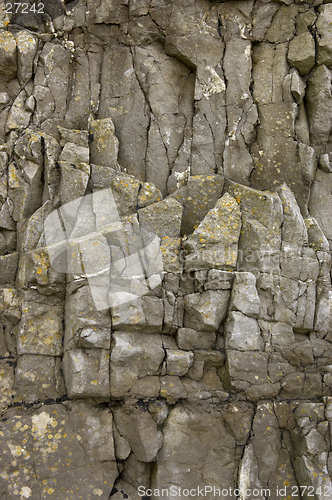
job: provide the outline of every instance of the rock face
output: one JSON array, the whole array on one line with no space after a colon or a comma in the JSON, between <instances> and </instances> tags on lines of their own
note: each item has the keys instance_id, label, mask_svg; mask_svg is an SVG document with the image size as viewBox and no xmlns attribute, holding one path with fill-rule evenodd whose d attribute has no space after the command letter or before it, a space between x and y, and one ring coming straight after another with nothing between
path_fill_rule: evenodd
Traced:
<instances>
[{"instance_id":1,"label":"rock face","mask_svg":"<svg viewBox=\"0 0 332 500\"><path fill-rule=\"evenodd\" d=\"M332 290L331 278L332 202L332 3L327 0L177 0L90 0L29 2L0 4L0 499L39 500L175 499L200 496L232 500L269 499L325 500L332 497Z\"/></svg>"}]
</instances>

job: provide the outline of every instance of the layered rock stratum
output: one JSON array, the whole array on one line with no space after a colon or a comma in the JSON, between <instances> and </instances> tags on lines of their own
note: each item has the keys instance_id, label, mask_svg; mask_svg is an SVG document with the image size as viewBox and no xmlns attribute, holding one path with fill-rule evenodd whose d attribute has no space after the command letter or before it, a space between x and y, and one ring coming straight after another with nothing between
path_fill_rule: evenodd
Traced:
<instances>
[{"instance_id":1,"label":"layered rock stratum","mask_svg":"<svg viewBox=\"0 0 332 500\"><path fill-rule=\"evenodd\" d=\"M36 2L28 0L24 3L5 2L0 5L0 409L0 499L92 500L205 498L235 500L332 499L332 298L331 273L332 214L332 4L329 0L259 0L223 1L201 0L52 0Z\"/></svg>"}]
</instances>

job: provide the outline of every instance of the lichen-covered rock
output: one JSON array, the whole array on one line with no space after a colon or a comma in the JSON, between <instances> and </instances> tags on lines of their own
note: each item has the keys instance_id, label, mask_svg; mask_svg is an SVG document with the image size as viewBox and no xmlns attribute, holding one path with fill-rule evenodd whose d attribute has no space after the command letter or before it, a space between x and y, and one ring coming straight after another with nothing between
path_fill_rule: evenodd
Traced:
<instances>
[{"instance_id":1,"label":"lichen-covered rock","mask_svg":"<svg viewBox=\"0 0 332 500\"><path fill-rule=\"evenodd\" d=\"M95 164L113 168L117 168L118 145L119 143L117 138L115 135L115 130L113 122L110 118L101 120L95 120L90 123L90 161Z\"/></svg>"},{"instance_id":2,"label":"lichen-covered rock","mask_svg":"<svg viewBox=\"0 0 332 500\"><path fill-rule=\"evenodd\" d=\"M30 32L24 31L20 31L16 36L17 51L18 67L17 75L19 80L22 85L24 85L29 81L32 76L33 70L33 64L34 58L36 54L37 48L37 41L35 37Z\"/></svg>"},{"instance_id":3,"label":"lichen-covered rock","mask_svg":"<svg viewBox=\"0 0 332 500\"><path fill-rule=\"evenodd\" d=\"M13 34L7 31L2 31L0 35L0 77L3 82L8 82L14 78L16 74L17 70L17 61L16 42L15 38Z\"/></svg>"},{"instance_id":4,"label":"lichen-covered rock","mask_svg":"<svg viewBox=\"0 0 332 500\"><path fill-rule=\"evenodd\" d=\"M181 218L183 209L180 203L171 197L164 200L150 205L137 211L140 224L142 227L156 234L161 238L165 237L176 238L180 236Z\"/></svg>"},{"instance_id":5,"label":"lichen-covered rock","mask_svg":"<svg viewBox=\"0 0 332 500\"><path fill-rule=\"evenodd\" d=\"M18 357L17 366L15 374L15 382L14 386L15 394L15 398L19 401L26 401L31 403L41 399L55 399L62 396L65 392L63 381L60 370L60 359L56 357L36 354L25 354Z\"/></svg>"},{"instance_id":6,"label":"lichen-covered rock","mask_svg":"<svg viewBox=\"0 0 332 500\"><path fill-rule=\"evenodd\" d=\"M189 254L186 256L185 265L186 270L211 268L224 269L234 268L237 260L237 251L238 239L240 235L241 223L241 217L238 205L233 197L226 193L223 197L219 199L214 208L210 210L191 236L185 242L185 247Z\"/></svg>"},{"instance_id":7,"label":"lichen-covered rock","mask_svg":"<svg viewBox=\"0 0 332 500\"><path fill-rule=\"evenodd\" d=\"M108 401L110 397L109 364L109 354L108 350L102 349L73 349L65 352L63 359L63 370L68 394L70 398L92 398L98 401Z\"/></svg>"}]
</instances>

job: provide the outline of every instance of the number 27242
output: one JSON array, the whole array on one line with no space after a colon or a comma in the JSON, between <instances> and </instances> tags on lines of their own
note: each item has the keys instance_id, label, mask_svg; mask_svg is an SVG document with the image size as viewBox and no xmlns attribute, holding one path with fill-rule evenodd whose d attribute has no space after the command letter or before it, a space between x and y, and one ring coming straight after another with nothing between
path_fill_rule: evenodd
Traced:
<instances>
[{"instance_id":1,"label":"number 27242","mask_svg":"<svg viewBox=\"0 0 332 500\"><path fill-rule=\"evenodd\" d=\"M40 2L39 4L34 3L31 5L27 3L15 2L9 3L9 2L5 4L5 10L7 14L19 13L23 13L22 14L31 12L36 13L40 13L38 14L44 13L44 4Z\"/></svg>"}]
</instances>

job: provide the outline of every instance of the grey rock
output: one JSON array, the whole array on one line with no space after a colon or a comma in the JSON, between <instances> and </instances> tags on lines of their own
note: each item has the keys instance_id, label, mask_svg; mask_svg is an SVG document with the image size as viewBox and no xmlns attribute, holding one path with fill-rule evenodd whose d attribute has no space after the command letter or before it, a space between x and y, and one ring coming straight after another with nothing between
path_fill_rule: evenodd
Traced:
<instances>
[{"instance_id":1,"label":"grey rock","mask_svg":"<svg viewBox=\"0 0 332 500\"><path fill-rule=\"evenodd\" d=\"M2 82L7 82L11 80L15 77L17 70L17 62L16 41L14 36L11 32L7 31L2 31L0 39L0 73Z\"/></svg>"},{"instance_id":2,"label":"grey rock","mask_svg":"<svg viewBox=\"0 0 332 500\"><path fill-rule=\"evenodd\" d=\"M116 458L120 460L125 460L129 455L131 451L131 448L128 442L124 437L120 435L115 426L114 424L113 426L113 431L114 443Z\"/></svg>"},{"instance_id":3,"label":"grey rock","mask_svg":"<svg viewBox=\"0 0 332 500\"><path fill-rule=\"evenodd\" d=\"M19 249L23 251L27 252L34 249L37 245L42 234L45 220L47 216L51 213L52 209L52 204L48 199L39 209L35 211L33 215L28 219L24 225L21 225L20 230L18 245Z\"/></svg>"},{"instance_id":4,"label":"grey rock","mask_svg":"<svg viewBox=\"0 0 332 500\"><path fill-rule=\"evenodd\" d=\"M253 41L263 41L267 30L271 24L272 19L274 15L278 9L278 4L274 4L262 2L257 2L259 3L255 3L253 10Z\"/></svg>"},{"instance_id":5,"label":"grey rock","mask_svg":"<svg viewBox=\"0 0 332 500\"><path fill-rule=\"evenodd\" d=\"M131 0L129 3L129 12L130 16L142 16L147 14L149 10L149 1L147 0Z\"/></svg>"},{"instance_id":6,"label":"grey rock","mask_svg":"<svg viewBox=\"0 0 332 500\"><path fill-rule=\"evenodd\" d=\"M247 317L243 314L239 312L231 312L228 317L225 327L225 346L227 350L236 349L242 351L255 350L260 352L263 348L263 342L257 321L253 318Z\"/></svg>"},{"instance_id":7,"label":"grey rock","mask_svg":"<svg viewBox=\"0 0 332 500\"><path fill-rule=\"evenodd\" d=\"M160 377L160 396L166 399L168 404L174 404L179 400L177 399L182 399L187 397L187 392L179 377L177 376L172 376L167 375Z\"/></svg>"},{"instance_id":8,"label":"grey rock","mask_svg":"<svg viewBox=\"0 0 332 500\"><path fill-rule=\"evenodd\" d=\"M33 68L33 63L37 50L37 41L35 37L30 32L26 31L19 31L16 36L18 68L17 75L20 82L23 87L29 80L32 76Z\"/></svg>"},{"instance_id":9,"label":"grey rock","mask_svg":"<svg viewBox=\"0 0 332 500\"><path fill-rule=\"evenodd\" d=\"M84 163L79 163L74 166L71 164L61 160L60 165L61 178L59 190L59 194L62 204L68 203L84 195L87 187L90 172L90 168L88 164Z\"/></svg>"},{"instance_id":10,"label":"grey rock","mask_svg":"<svg viewBox=\"0 0 332 500\"><path fill-rule=\"evenodd\" d=\"M306 94L310 133L310 139L315 144L324 144L328 139L330 133L332 122L332 98L329 91L332 77L331 72L325 65L319 65L311 73L308 78Z\"/></svg>"},{"instance_id":11,"label":"grey rock","mask_svg":"<svg viewBox=\"0 0 332 500\"><path fill-rule=\"evenodd\" d=\"M214 346L216 338L215 332L209 331L204 332L196 330L189 328L179 328L176 337L178 345L181 349L187 350L198 349L210 349Z\"/></svg>"},{"instance_id":12,"label":"grey rock","mask_svg":"<svg viewBox=\"0 0 332 500\"><path fill-rule=\"evenodd\" d=\"M297 104L301 104L302 101L305 94L305 89L306 85L302 78L301 78L296 70L294 70L291 75L291 86L290 88L291 92L297 103Z\"/></svg>"},{"instance_id":13,"label":"grey rock","mask_svg":"<svg viewBox=\"0 0 332 500\"><path fill-rule=\"evenodd\" d=\"M166 55L159 44L154 43L146 47L136 47L134 51L134 65L138 80L145 95L149 95L149 103L162 141L158 140L159 147L163 155L163 145L166 151L168 167L165 160L162 171L162 177L150 163L147 180L153 183L165 194L166 180L180 152L180 147L183 142L186 124L191 124L192 116L192 109L189 103L189 95L193 94L194 78L188 78L190 70L179 61ZM172 75L177 75L176 84L172 83ZM158 130L154 130L158 135Z\"/></svg>"},{"instance_id":14,"label":"grey rock","mask_svg":"<svg viewBox=\"0 0 332 500\"><path fill-rule=\"evenodd\" d=\"M319 226L317 221L313 217L309 217L304 220L308 234L308 240L309 244L313 249L325 252L329 252L329 244L323 232Z\"/></svg>"},{"instance_id":15,"label":"grey rock","mask_svg":"<svg viewBox=\"0 0 332 500\"><path fill-rule=\"evenodd\" d=\"M289 62L291 66L295 66L298 70L301 75L308 74L314 65L315 61L315 42L310 32L305 32L296 36L290 41L288 53L287 57Z\"/></svg>"},{"instance_id":16,"label":"grey rock","mask_svg":"<svg viewBox=\"0 0 332 500\"><path fill-rule=\"evenodd\" d=\"M293 37L295 29L295 16L298 10L298 6L293 4L288 6L282 5L276 13L273 18L271 25L267 31L266 38L269 42L274 43L278 41L279 43L288 41Z\"/></svg>"},{"instance_id":17,"label":"grey rock","mask_svg":"<svg viewBox=\"0 0 332 500\"><path fill-rule=\"evenodd\" d=\"M115 134L115 128L111 118L106 118L102 120L95 120L90 123L90 132L92 139L90 146L90 161L95 164L113 168L117 168L117 161L119 142Z\"/></svg>"},{"instance_id":18,"label":"grey rock","mask_svg":"<svg viewBox=\"0 0 332 500\"><path fill-rule=\"evenodd\" d=\"M33 109L29 105L27 98L26 90L22 90L19 95L15 99L8 115L5 129L7 133L13 130L23 130L28 127Z\"/></svg>"},{"instance_id":19,"label":"grey rock","mask_svg":"<svg viewBox=\"0 0 332 500\"><path fill-rule=\"evenodd\" d=\"M160 367L165 355L160 336L152 334L148 335L144 333L137 333L115 332L113 336L111 355L111 391L112 397L122 397L128 394L137 381L148 379L149 387L145 387L146 392L149 389L153 394L151 397L159 395L159 381L157 385L157 395L155 392L154 376L160 374Z\"/></svg>"},{"instance_id":20,"label":"grey rock","mask_svg":"<svg viewBox=\"0 0 332 500\"><path fill-rule=\"evenodd\" d=\"M319 159L319 167L326 173L330 173L332 172L332 168L330 164L329 154L322 154Z\"/></svg>"},{"instance_id":21,"label":"grey rock","mask_svg":"<svg viewBox=\"0 0 332 500\"><path fill-rule=\"evenodd\" d=\"M91 398L98 401L108 401L110 398L109 351L102 349L74 349L65 352L63 359L63 366L64 376L68 394L70 398Z\"/></svg>"},{"instance_id":22,"label":"grey rock","mask_svg":"<svg viewBox=\"0 0 332 500\"><path fill-rule=\"evenodd\" d=\"M189 253L186 257L185 266L188 271L192 269L204 269L208 268L227 269L234 267L237 259L237 244L240 233L241 221L240 211L235 199L227 193L223 197L219 199L214 208L210 210L191 236L185 242L185 246Z\"/></svg>"},{"instance_id":23,"label":"grey rock","mask_svg":"<svg viewBox=\"0 0 332 500\"><path fill-rule=\"evenodd\" d=\"M329 33L330 31L330 25L332 18L332 10L331 5L327 4L320 7L320 10L316 24L317 30L319 35L318 40L318 45L317 64L324 64L330 67L332 60L332 47Z\"/></svg>"},{"instance_id":24,"label":"grey rock","mask_svg":"<svg viewBox=\"0 0 332 500\"><path fill-rule=\"evenodd\" d=\"M147 145L147 132L149 125L149 112L144 94L137 79L131 49L120 44L113 44L106 48L103 58L104 63L95 69L97 75L101 70L101 79L96 82L100 88L100 101L98 118L106 118L110 115L115 125L117 136L120 142L119 148L119 162L130 174L135 175L141 180L145 180L145 161ZM96 96L99 98L99 88ZM91 60L95 60L94 54ZM146 179L153 182L153 179Z\"/></svg>"},{"instance_id":25,"label":"grey rock","mask_svg":"<svg viewBox=\"0 0 332 500\"><path fill-rule=\"evenodd\" d=\"M88 128L89 110L94 104L91 100L93 89L90 90L90 80L89 76L90 71L88 54L81 47L77 46L73 54L73 61L71 66L73 69L73 84L71 89L71 93L67 107L67 111L65 116L66 124L70 125L78 129L84 129Z\"/></svg>"},{"instance_id":26,"label":"grey rock","mask_svg":"<svg viewBox=\"0 0 332 500\"><path fill-rule=\"evenodd\" d=\"M113 421L112 414L106 409L101 409L94 407L83 401L72 402L69 414L69 419L73 428L78 432L80 437L79 441L84 450L84 454L89 462L104 461L115 461L113 434Z\"/></svg>"},{"instance_id":27,"label":"grey rock","mask_svg":"<svg viewBox=\"0 0 332 500\"><path fill-rule=\"evenodd\" d=\"M133 452L126 461L124 470L121 476L127 483L137 489L141 486L142 487L148 488L150 480L150 464L137 460Z\"/></svg>"},{"instance_id":28,"label":"grey rock","mask_svg":"<svg viewBox=\"0 0 332 500\"><path fill-rule=\"evenodd\" d=\"M257 291L256 286L256 280L255 276L251 273L236 273L234 278L232 291L230 300L229 311L238 311L242 313L247 316L252 316L257 318L259 313L259 309L260 301Z\"/></svg>"},{"instance_id":29,"label":"grey rock","mask_svg":"<svg viewBox=\"0 0 332 500\"><path fill-rule=\"evenodd\" d=\"M158 439L157 424L148 412L138 411L129 412L125 407L114 412L115 422L118 430L129 443L134 453L137 460L144 462L150 462L154 460L160 446Z\"/></svg>"},{"instance_id":30,"label":"grey rock","mask_svg":"<svg viewBox=\"0 0 332 500\"><path fill-rule=\"evenodd\" d=\"M59 160L67 163L76 165L82 163L89 163L89 148L80 146L71 142L67 142L64 147L59 157Z\"/></svg>"},{"instance_id":31,"label":"grey rock","mask_svg":"<svg viewBox=\"0 0 332 500\"><path fill-rule=\"evenodd\" d=\"M117 330L136 331L144 331L147 333L156 333L161 332L163 316L163 305L162 300L157 297L150 296L146 296L129 303L125 303L111 308L112 324L112 328Z\"/></svg>"},{"instance_id":32,"label":"grey rock","mask_svg":"<svg viewBox=\"0 0 332 500\"><path fill-rule=\"evenodd\" d=\"M107 500L113 488L114 483L119 474L116 462L106 462L98 462L86 465L73 470L67 471L60 473L55 484L53 478L49 478L45 480L44 487L45 491L49 491L53 489L55 494L59 497L62 495L70 495L74 487L78 495L82 495L93 486L92 491L98 491L99 497L103 500Z\"/></svg>"},{"instance_id":33,"label":"grey rock","mask_svg":"<svg viewBox=\"0 0 332 500\"><path fill-rule=\"evenodd\" d=\"M71 55L70 50L60 45L47 42L44 46L39 58L38 66L35 78L35 85L39 85L43 87L49 87L50 94L45 98L50 100L51 107L47 110L42 121L53 116L57 118L64 118L66 109L66 104L69 82L69 66Z\"/></svg>"},{"instance_id":34,"label":"grey rock","mask_svg":"<svg viewBox=\"0 0 332 500\"><path fill-rule=\"evenodd\" d=\"M62 322L63 314L63 305L56 305L51 300L38 303L38 297L36 297L36 302L22 302L22 316L17 328L17 351L19 355L28 354L36 354L54 356L60 356L63 352L62 344L63 330Z\"/></svg>"},{"instance_id":35,"label":"grey rock","mask_svg":"<svg viewBox=\"0 0 332 500\"><path fill-rule=\"evenodd\" d=\"M282 213L281 202L278 196L263 192L254 190L245 186L233 183L229 183L227 189L238 202L241 210L242 221L243 220L239 244L238 270L246 272L252 272L257 274L257 270L278 272L279 268L279 256L281 236L280 230L282 219ZM259 209L261 205L266 206L266 209Z\"/></svg>"},{"instance_id":36,"label":"grey rock","mask_svg":"<svg viewBox=\"0 0 332 500\"><path fill-rule=\"evenodd\" d=\"M19 252L14 252L5 256L0 256L0 284L14 284L16 277L18 268Z\"/></svg>"},{"instance_id":37,"label":"grey rock","mask_svg":"<svg viewBox=\"0 0 332 500\"><path fill-rule=\"evenodd\" d=\"M309 205L310 214L315 218L319 226L323 232L326 238L330 241L332 238L331 230L330 229L331 225L330 219L331 217L327 208L327 203L329 202L330 196L329 186L331 185L332 180L332 176L330 173L326 173L318 169L316 173L315 179L312 186L312 190Z\"/></svg>"},{"instance_id":38,"label":"grey rock","mask_svg":"<svg viewBox=\"0 0 332 500\"><path fill-rule=\"evenodd\" d=\"M163 446L158 455L156 473L153 479L152 488L169 488L171 484L176 484L180 482L183 488L194 488L198 486L203 487L210 481L219 489L234 487L233 476L236 466L234 446L235 442L234 438L225 428L222 417L215 409L209 413L191 407L187 408L175 407L170 413L163 431ZM186 435L198 440L200 446L193 446L189 444L191 439L186 442L184 438L184 429L180 422L185 418L187 423ZM223 467L225 472L222 476L213 473L210 468L210 461L213 457L214 463L219 463L219 467ZM178 467L174 468L171 464L170 458L175 450L178 457Z\"/></svg>"},{"instance_id":39,"label":"grey rock","mask_svg":"<svg viewBox=\"0 0 332 500\"><path fill-rule=\"evenodd\" d=\"M229 382L225 378L224 383L226 388L228 383L232 386L235 381L239 380L250 384L259 385L268 383L267 366L267 354L259 352L246 352L231 350L229 350L227 354L226 372L226 376L229 377Z\"/></svg>"},{"instance_id":40,"label":"grey rock","mask_svg":"<svg viewBox=\"0 0 332 500\"><path fill-rule=\"evenodd\" d=\"M137 204L139 208L143 208L151 204L158 202L162 200L162 195L159 189L155 188L157 187L153 184L149 182L144 182L146 183L143 183L141 188L139 191L138 197Z\"/></svg>"},{"instance_id":41,"label":"grey rock","mask_svg":"<svg viewBox=\"0 0 332 500\"><path fill-rule=\"evenodd\" d=\"M156 234L161 238L165 237L176 238L180 236L181 221L183 208L179 202L172 198L167 198L167 199L138 210L138 214L140 225L144 228Z\"/></svg>"},{"instance_id":42,"label":"grey rock","mask_svg":"<svg viewBox=\"0 0 332 500\"><path fill-rule=\"evenodd\" d=\"M47 356L35 354L27 354L18 357L14 387L16 394L16 398L21 401L34 402L40 399L45 399L50 398L55 399L62 396L65 392L62 378L60 374L60 365L54 356Z\"/></svg>"},{"instance_id":43,"label":"grey rock","mask_svg":"<svg viewBox=\"0 0 332 500\"><path fill-rule=\"evenodd\" d=\"M85 329L91 329L95 328L100 329L110 329L111 325L111 319L107 311L97 311L92 297L90 288L88 286L84 286L68 297L65 309L65 346L71 347L75 345L77 335Z\"/></svg>"},{"instance_id":44,"label":"grey rock","mask_svg":"<svg viewBox=\"0 0 332 500\"><path fill-rule=\"evenodd\" d=\"M88 147L88 131L67 129L63 127L59 126L57 126L61 138L60 143L60 144L63 148L68 142L76 144L78 146L86 148ZM84 160L84 161L89 162L88 160Z\"/></svg>"},{"instance_id":45,"label":"grey rock","mask_svg":"<svg viewBox=\"0 0 332 500\"><path fill-rule=\"evenodd\" d=\"M194 356L193 353L180 350L176 350L166 349L166 374L169 375L182 376L186 374L192 365Z\"/></svg>"},{"instance_id":46,"label":"grey rock","mask_svg":"<svg viewBox=\"0 0 332 500\"><path fill-rule=\"evenodd\" d=\"M184 203L184 208L181 229L181 233L188 235L192 233L207 214L209 210L213 208L221 196L224 182L222 176L212 175L207 176L199 175L189 177L187 187L187 196Z\"/></svg>"},{"instance_id":47,"label":"grey rock","mask_svg":"<svg viewBox=\"0 0 332 500\"><path fill-rule=\"evenodd\" d=\"M214 331L218 329L222 321L225 319L227 311L229 298L230 295L228 291L220 291L208 290L200 294L198 293L185 296L184 301L185 312L184 317L184 327L205 331Z\"/></svg>"}]
</instances>

